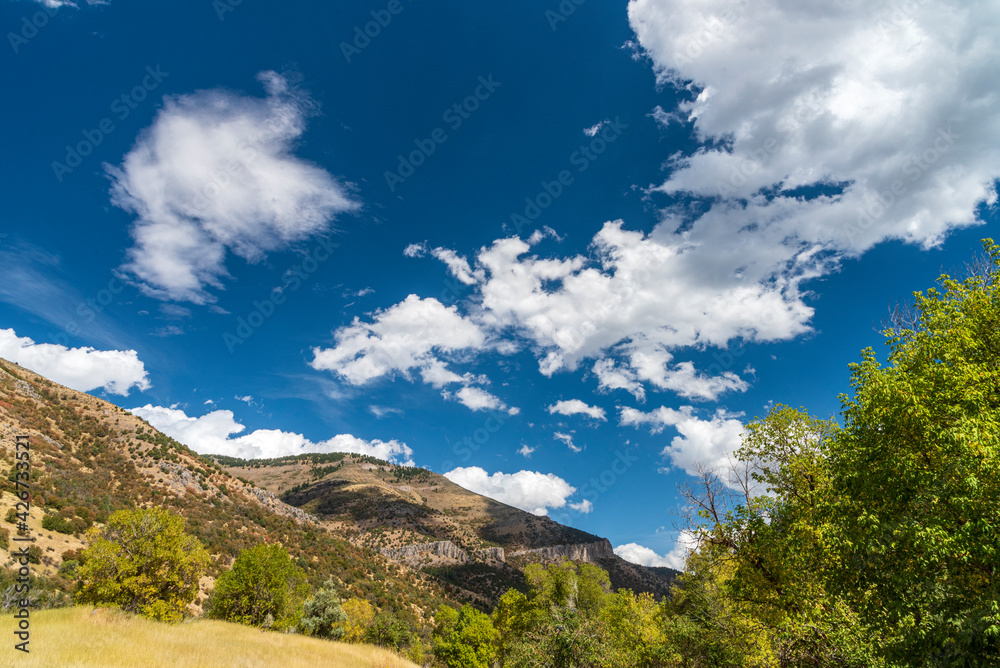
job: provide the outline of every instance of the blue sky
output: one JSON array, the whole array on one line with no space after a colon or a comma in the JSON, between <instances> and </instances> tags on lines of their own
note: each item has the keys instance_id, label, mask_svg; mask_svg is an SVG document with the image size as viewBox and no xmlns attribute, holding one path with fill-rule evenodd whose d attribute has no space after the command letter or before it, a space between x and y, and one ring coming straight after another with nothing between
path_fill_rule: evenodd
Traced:
<instances>
[{"instance_id":1,"label":"blue sky","mask_svg":"<svg viewBox=\"0 0 1000 668\"><path fill-rule=\"evenodd\" d=\"M890 306L964 266L996 224L995 189L1000 170L1000 102L991 86L998 63L1000 10L989 2L747 3L736 0L481 2L257 3L182 1L152 7L120 2L10 0L0 4L3 46L3 220L0 241L0 356L127 407L199 451L260 457L314 450L364 452L429 468L482 493L609 538L623 556L647 564L679 564L680 484L700 465L719 465L738 444L742 425L779 401L836 416L852 362L864 346L878 346Z\"/></svg>"}]
</instances>

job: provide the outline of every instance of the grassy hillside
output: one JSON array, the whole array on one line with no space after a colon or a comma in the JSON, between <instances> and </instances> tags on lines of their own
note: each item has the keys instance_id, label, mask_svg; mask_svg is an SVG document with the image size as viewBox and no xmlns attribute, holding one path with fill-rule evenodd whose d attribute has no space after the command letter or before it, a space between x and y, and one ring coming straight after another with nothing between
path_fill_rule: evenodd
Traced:
<instances>
[{"instance_id":1,"label":"grassy hillside","mask_svg":"<svg viewBox=\"0 0 1000 668\"><path fill-rule=\"evenodd\" d=\"M321 455L309 454L277 459L249 461L215 457L231 474L246 478L281 497L283 501L319 516L334 530L353 536L356 543L373 548L383 548L448 539L468 551L496 546L512 550L599 541L599 537L526 512L459 487L443 476L425 469L394 465L377 459L336 453Z\"/></svg>"},{"instance_id":2,"label":"grassy hillside","mask_svg":"<svg viewBox=\"0 0 1000 668\"><path fill-rule=\"evenodd\" d=\"M240 625L217 621L194 621L174 626L103 609L73 607L32 613L30 654L26 655L13 649L13 642L4 642L0 647L0 665L30 668L161 668L312 668L316 666L371 668L414 668L416 664L410 663L391 652L367 645L344 644L296 635L265 632Z\"/></svg>"},{"instance_id":3,"label":"grassy hillside","mask_svg":"<svg viewBox=\"0 0 1000 668\"><path fill-rule=\"evenodd\" d=\"M219 466L164 435L121 408L91 396L65 388L13 364L0 360L0 489L13 492L11 477L16 433L30 435L34 506L29 524L45 555L35 572L51 574L74 556L63 553L78 548L83 531L94 523L101 523L117 509L162 506L186 517L188 530L207 546L214 559L209 576L220 573L242 549L266 541L283 543L306 573L313 588L332 576L344 597L360 596L424 629L429 618L442 602L468 600L455 586L447 589L429 576L392 563L376 553L332 535L302 511L286 505L267 492L232 476ZM57 586L72 588L71 578L53 579ZM0 520L0 526L14 533L15 527ZM40 529L46 515L52 529ZM11 500L8 494L2 501L5 509Z\"/></svg>"}]
</instances>

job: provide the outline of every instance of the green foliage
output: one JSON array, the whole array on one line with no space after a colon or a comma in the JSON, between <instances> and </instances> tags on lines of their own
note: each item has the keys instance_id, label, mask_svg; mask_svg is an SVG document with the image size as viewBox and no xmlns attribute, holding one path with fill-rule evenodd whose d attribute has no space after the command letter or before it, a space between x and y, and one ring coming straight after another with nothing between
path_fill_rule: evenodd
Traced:
<instances>
[{"instance_id":1,"label":"green foliage","mask_svg":"<svg viewBox=\"0 0 1000 668\"><path fill-rule=\"evenodd\" d=\"M369 626L375 618L375 612L373 607L366 599L352 598L344 602L341 607L346 617L343 641L359 643L363 642Z\"/></svg>"},{"instance_id":2,"label":"green foliage","mask_svg":"<svg viewBox=\"0 0 1000 668\"><path fill-rule=\"evenodd\" d=\"M660 665L666 638L660 618L660 609L650 593L635 595L631 590L623 589L608 597L605 604L600 611L600 620L606 642L604 650L608 663L618 666L633 666L645 668Z\"/></svg>"},{"instance_id":3,"label":"green foliage","mask_svg":"<svg viewBox=\"0 0 1000 668\"><path fill-rule=\"evenodd\" d=\"M277 544L264 544L245 549L238 556L231 569L220 576L216 582L209 608L209 616L253 626L286 630L295 626L301 617L303 604L309 589L304 573L292 560L286 548Z\"/></svg>"},{"instance_id":4,"label":"green foliage","mask_svg":"<svg viewBox=\"0 0 1000 668\"><path fill-rule=\"evenodd\" d=\"M72 523L62 516L46 514L43 518L42 523L42 529L50 530L65 534L71 534L75 533L74 527Z\"/></svg>"},{"instance_id":5,"label":"green foliage","mask_svg":"<svg viewBox=\"0 0 1000 668\"><path fill-rule=\"evenodd\" d=\"M889 639L888 655L916 665L992 666L1000 663L1000 435L1000 248L987 239L988 267L981 273L962 282L942 275L939 288L916 294L915 312L909 321L886 333L890 350L887 366L881 367L870 349L863 351L861 362L852 366L853 397L843 397L845 424L832 455L837 517L841 525L843 568L838 571L838 586Z\"/></svg>"},{"instance_id":6,"label":"green foliage","mask_svg":"<svg viewBox=\"0 0 1000 668\"><path fill-rule=\"evenodd\" d=\"M382 610L376 614L366 630L364 638L366 642L399 651L407 644L411 636L411 632L407 623L387 610Z\"/></svg>"},{"instance_id":7,"label":"green foliage","mask_svg":"<svg viewBox=\"0 0 1000 668\"><path fill-rule=\"evenodd\" d=\"M120 510L111 516L103 529L94 528L88 534L88 546L83 553L83 564L77 572L80 582L76 597L78 602L99 605L115 605L127 611L160 620L177 621L181 619L185 608L197 596L199 579L209 564L209 555L197 539L185 533L185 522L182 518L163 509Z\"/></svg>"},{"instance_id":8,"label":"green foliage","mask_svg":"<svg viewBox=\"0 0 1000 668\"><path fill-rule=\"evenodd\" d=\"M543 567L538 564L532 564L525 568L524 576L531 589L531 597L535 606L543 608L550 607L578 608L587 613L598 611L603 605L610 586L608 573L596 565L585 563L579 565L569 560Z\"/></svg>"},{"instance_id":9,"label":"green foliage","mask_svg":"<svg viewBox=\"0 0 1000 668\"><path fill-rule=\"evenodd\" d=\"M339 640L345 635L346 629L347 616L341 607L341 601L337 593L335 583L331 580L327 580L319 591L304 604L301 626L304 633L321 637Z\"/></svg>"},{"instance_id":10,"label":"green foliage","mask_svg":"<svg viewBox=\"0 0 1000 668\"><path fill-rule=\"evenodd\" d=\"M497 657L498 651L499 634L493 626L489 616L466 604L459 612L448 606L442 606L435 616L437 624L434 633L433 649L435 657L451 668L490 668Z\"/></svg>"},{"instance_id":11,"label":"green foliage","mask_svg":"<svg viewBox=\"0 0 1000 668\"><path fill-rule=\"evenodd\" d=\"M10 541L10 532L5 528L0 528L0 548L5 549L9 549Z\"/></svg>"}]
</instances>

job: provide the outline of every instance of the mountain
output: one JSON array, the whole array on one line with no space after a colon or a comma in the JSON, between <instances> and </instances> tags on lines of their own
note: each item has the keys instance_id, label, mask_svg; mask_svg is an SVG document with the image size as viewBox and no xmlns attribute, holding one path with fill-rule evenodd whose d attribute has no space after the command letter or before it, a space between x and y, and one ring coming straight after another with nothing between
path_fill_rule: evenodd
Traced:
<instances>
[{"instance_id":1,"label":"mountain","mask_svg":"<svg viewBox=\"0 0 1000 668\"><path fill-rule=\"evenodd\" d=\"M527 563L568 559L596 563L608 571L614 587L651 592L658 597L666 594L676 572L666 568L649 568L632 564L615 555L608 540L552 521L472 492L429 470L396 465L369 457L336 453L249 461L217 456L212 457L229 472L279 496L282 501L315 516L323 527L361 547L375 549L395 561L423 571L484 597L490 605L508 588L523 583L522 572Z\"/></svg>"},{"instance_id":2,"label":"mountain","mask_svg":"<svg viewBox=\"0 0 1000 668\"><path fill-rule=\"evenodd\" d=\"M73 578L60 567L74 559L84 530L94 522L103 522L113 512L126 508L162 506L186 518L188 530L207 546L214 560L207 577L202 580L201 604L218 574L227 568L241 549L266 541L283 543L306 573L313 588L332 576L345 596L360 596L422 628L440 604L474 601L477 597L329 533L306 513L277 499L272 493L235 478L215 463L150 427L148 423L113 404L57 384L12 363L0 359L0 468L3 506L13 506L15 435L29 435L33 506L28 524L36 545L42 550L41 562L32 567L41 579L32 590L42 597L73 590ZM18 546L12 541L9 549L0 548L0 561L8 562L9 552ZM0 526L14 535L16 526L0 522Z\"/></svg>"},{"instance_id":3,"label":"mountain","mask_svg":"<svg viewBox=\"0 0 1000 668\"><path fill-rule=\"evenodd\" d=\"M524 586L523 569L528 563L566 558L595 562L609 571L614 586L664 595L675 572L632 565L615 556L607 540L472 493L429 470L398 466L374 458L340 453L249 461L201 456L124 409L90 395L66 388L12 363L0 359L0 508L13 507L14 438L21 433L30 437L34 509L28 524L43 557L34 570L45 578L43 590L71 591L73 583L63 564L74 559L86 528L123 508L163 506L185 517L189 531L206 544L214 560L198 603L202 604L215 579L243 548L265 541L285 544L315 587L332 576L346 596L360 596L422 627L441 603L471 602L488 609L507 588ZM10 551L0 548L0 560L6 561ZM17 527L0 523L13 534Z\"/></svg>"}]
</instances>

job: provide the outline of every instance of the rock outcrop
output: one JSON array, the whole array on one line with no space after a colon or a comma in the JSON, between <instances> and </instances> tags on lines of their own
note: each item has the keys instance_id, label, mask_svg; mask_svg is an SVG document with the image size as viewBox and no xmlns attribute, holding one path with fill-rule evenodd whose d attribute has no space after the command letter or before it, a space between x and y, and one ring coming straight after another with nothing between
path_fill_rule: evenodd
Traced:
<instances>
[{"instance_id":1,"label":"rock outcrop","mask_svg":"<svg viewBox=\"0 0 1000 668\"><path fill-rule=\"evenodd\" d=\"M395 561L409 561L427 556L440 557L466 563L469 559L468 553L450 541L438 541L426 543L406 545L398 548L382 548L381 553L385 556Z\"/></svg>"},{"instance_id":2,"label":"rock outcrop","mask_svg":"<svg viewBox=\"0 0 1000 668\"><path fill-rule=\"evenodd\" d=\"M470 554L450 541L440 541L408 545L397 548L383 548L380 553L392 560L413 565L442 560L463 563L473 562L506 564L507 557L526 557L538 559L542 561L558 561L564 559L596 563L602 560L617 559L610 543L606 538L596 542L553 546L522 550L507 555L503 547L494 547L475 550Z\"/></svg>"},{"instance_id":3,"label":"rock outcrop","mask_svg":"<svg viewBox=\"0 0 1000 668\"><path fill-rule=\"evenodd\" d=\"M493 563L506 563L505 550L501 547L493 547L489 548L474 550L472 554L473 560L492 564Z\"/></svg>"},{"instance_id":4,"label":"rock outcrop","mask_svg":"<svg viewBox=\"0 0 1000 668\"><path fill-rule=\"evenodd\" d=\"M529 556L539 558L544 561L557 561L563 559L567 559L575 561L596 562L603 559L612 559L616 557L610 543L606 538L596 542L553 546L523 550L511 553L509 557Z\"/></svg>"}]
</instances>

